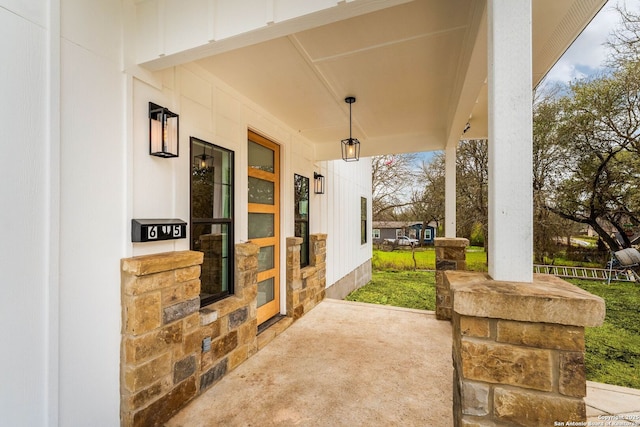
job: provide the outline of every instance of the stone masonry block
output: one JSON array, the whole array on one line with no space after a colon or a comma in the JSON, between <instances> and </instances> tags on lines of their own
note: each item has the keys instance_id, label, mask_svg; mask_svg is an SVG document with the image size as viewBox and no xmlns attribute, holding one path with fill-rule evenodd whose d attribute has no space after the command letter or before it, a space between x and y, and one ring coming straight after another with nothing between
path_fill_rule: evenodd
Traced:
<instances>
[{"instance_id":1,"label":"stone masonry block","mask_svg":"<svg viewBox=\"0 0 640 427\"><path fill-rule=\"evenodd\" d=\"M487 338L490 336L490 323L489 319L463 316L460 316L459 322L460 334L464 336Z\"/></svg>"},{"instance_id":2,"label":"stone masonry block","mask_svg":"<svg viewBox=\"0 0 640 427\"><path fill-rule=\"evenodd\" d=\"M436 263L436 270L457 270L458 268L458 263L457 261L447 260L437 260Z\"/></svg>"},{"instance_id":3,"label":"stone masonry block","mask_svg":"<svg viewBox=\"0 0 640 427\"><path fill-rule=\"evenodd\" d=\"M226 316L230 313L242 307L247 305L247 302L240 298L232 296L219 301L215 302L205 307L218 312L218 318L221 319Z\"/></svg>"},{"instance_id":4,"label":"stone masonry block","mask_svg":"<svg viewBox=\"0 0 640 427\"><path fill-rule=\"evenodd\" d=\"M177 252L172 252L155 254L129 258L121 260L121 271L132 274L136 276L143 276L166 271L172 271L177 269L189 267L202 264L203 260L203 253L194 251L181 251Z\"/></svg>"},{"instance_id":5,"label":"stone masonry block","mask_svg":"<svg viewBox=\"0 0 640 427\"><path fill-rule=\"evenodd\" d=\"M498 426L493 422L489 420L485 420L481 419L464 417L460 422L460 427L501 427L499 426Z\"/></svg>"},{"instance_id":6,"label":"stone masonry block","mask_svg":"<svg viewBox=\"0 0 640 427\"><path fill-rule=\"evenodd\" d=\"M190 332L194 330L196 328L200 326L200 314L198 313L192 313L192 314L184 318L183 323L184 328L184 332Z\"/></svg>"},{"instance_id":7,"label":"stone masonry block","mask_svg":"<svg viewBox=\"0 0 640 427\"><path fill-rule=\"evenodd\" d=\"M179 323L175 323L156 330L139 337L125 337L125 359L127 363L138 363L152 358L167 351L167 346L174 344L181 344L183 337L182 325Z\"/></svg>"},{"instance_id":8,"label":"stone masonry block","mask_svg":"<svg viewBox=\"0 0 640 427\"><path fill-rule=\"evenodd\" d=\"M200 325L203 326L208 325L214 322L218 319L218 312L209 308L202 308L199 313L200 313Z\"/></svg>"},{"instance_id":9,"label":"stone masonry block","mask_svg":"<svg viewBox=\"0 0 640 427\"><path fill-rule=\"evenodd\" d=\"M246 322L238 328L238 344L243 345L248 343L256 339L257 333L257 322L256 318Z\"/></svg>"},{"instance_id":10,"label":"stone masonry block","mask_svg":"<svg viewBox=\"0 0 640 427\"><path fill-rule=\"evenodd\" d=\"M141 408L157 398L166 390L170 387L164 379L134 394L129 395L125 395L126 397L123 404L126 409L135 410Z\"/></svg>"},{"instance_id":11,"label":"stone masonry block","mask_svg":"<svg viewBox=\"0 0 640 427\"><path fill-rule=\"evenodd\" d=\"M466 259L466 253L465 248L457 248L445 247L444 250L444 259L454 260L459 261L465 261Z\"/></svg>"},{"instance_id":12,"label":"stone masonry block","mask_svg":"<svg viewBox=\"0 0 640 427\"><path fill-rule=\"evenodd\" d=\"M450 238L443 237L439 238L434 238L434 247L462 247L466 248L469 244L469 240L465 238Z\"/></svg>"},{"instance_id":13,"label":"stone masonry block","mask_svg":"<svg viewBox=\"0 0 640 427\"><path fill-rule=\"evenodd\" d=\"M178 361L174 364L173 371L173 383L177 384L181 382L189 377L195 373L197 368L196 359L195 355L191 355Z\"/></svg>"},{"instance_id":14,"label":"stone masonry block","mask_svg":"<svg viewBox=\"0 0 640 427\"><path fill-rule=\"evenodd\" d=\"M461 314L476 317L484 317L535 323L547 323L580 326L600 326L604 320L605 310L604 300L581 289L553 275L535 274L533 283L525 283L493 280L487 273L460 271L446 271L445 275L455 293L454 310Z\"/></svg>"},{"instance_id":15,"label":"stone masonry block","mask_svg":"<svg viewBox=\"0 0 640 427\"><path fill-rule=\"evenodd\" d=\"M584 351L585 347L584 334L584 327L579 327L554 324L521 322L501 320L497 324L497 341L534 347L573 351Z\"/></svg>"},{"instance_id":16,"label":"stone masonry block","mask_svg":"<svg viewBox=\"0 0 640 427\"><path fill-rule=\"evenodd\" d=\"M581 398L586 396L586 373L584 352L560 352L559 357L559 392L564 395L568 396Z\"/></svg>"},{"instance_id":17,"label":"stone masonry block","mask_svg":"<svg viewBox=\"0 0 640 427\"><path fill-rule=\"evenodd\" d=\"M289 237L287 238L286 239L286 244L287 248L294 248L291 250L296 251L295 247L298 246L297 250L299 251L299 246L302 244L303 240L301 237Z\"/></svg>"},{"instance_id":18,"label":"stone masonry block","mask_svg":"<svg viewBox=\"0 0 640 427\"><path fill-rule=\"evenodd\" d=\"M125 299L126 303L126 321L125 330L127 334L140 335L149 332L161 326L161 292L152 292L136 297L129 297Z\"/></svg>"},{"instance_id":19,"label":"stone masonry block","mask_svg":"<svg viewBox=\"0 0 640 427\"><path fill-rule=\"evenodd\" d=\"M163 311L163 323L167 324L183 318L189 315L198 311L200 307L200 302L199 298L193 298L193 299L181 302L164 308Z\"/></svg>"},{"instance_id":20,"label":"stone masonry block","mask_svg":"<svg viewBox=\"0 0 640 427\"><path fill-rule=\"evenodd\" d=\"M125 369L124 382L126 389L132 392L136 392L149 386L171 372L171 353L166 353L154 359L135 367Z\"/></svg>"},{"instance_id":21,"label":"stone masonry block","mask_svg":"<svg viewBox=\"0 0 640 427\"><path fill-rule=\"evenodd\" d=\"M235 254L237 258L245 256L257 256L261 248L257 245L249 242L245 243L235 244Z\"/></svg>"},{"instance_id":22,"label":"stone masonry block","mask_svg":"<svg viewBox=\"0 0 640 427\"><path fill-rule=\"evenodd\" d=\"M255 256L248 256L244 257L239 257L237 261L236 268L241 271L244 271L257 269L258 265L258 258Z\"/></svg>"},{"instance_id":23,"label":"stone masonry block","mask_svg":"<svg viewBox=\"0 0 640 427\"><path fill-rule=\"evenodd\" d=\"M185 299L183 295L184 293L184 288L182 284L178 284L176 285L162 289L162 306L165 307L178 303L180 301Z\"/></svg>"},{"instance_id":24,"label":"stone masonry block","mask_svg":"<svg viewBox=\"0 0 640 427\"><path fill-rule=\"evenodd\" d=\"M461 393L462 397L461 401L462 409L462 413L466 415L485 416L489 414L490 407L489 406L489 395L490 387L486 384L464 381L461 388Z\"/></svg>"},{"instance_id":25,"label":"stone masonry block","mask_svg":"<svg viewBox=\"0 0 640 427\"><path fill-rule=\"evenodd\" d=\"M243 345L235 350L229 355L228 360L228 369L233 370L248 358L248 353L249 345Z\"/></svg>"},{"instance_id":26,"label":"stone masonry block","mask_svg":"<svg viewBox=\"0 0 640 427\"><path fill-rule=\"evenodd\" d=\"M178 283L182 283L198 279L200 278L201 270L201 266L199 265L189 267L175 270L175 281Z\"/></svg>"},{"instance_id":27,"label":"stone masonry block","mask_svg":"<svg viewBox=\"0 0 640 427\"><path fill-rule=\"evenodd\" d=\"M534 393L523 390L495 387L494 392L494 416L498 421L512 425L527 426L553 426L555 422L586 422L586 406L582 399L565 398L555 394L548 394Z\"/></svg>"},{"instance_id":28,"label":"stone masonry block","mask_svg":"<svg viewBox=\"0 0 640 427\"><path fill-rule=\"evenodd\" d=\"M196 395L196 383L195 376L179 385L167 394L151 404L147 407L137 412L133 416L133 427L157 426L162 425L170 418L191 399Z\"/></svg>"},{"instance_id":29,"label":"stone masonry block","mask_svg":"<svg viewBox=\"0 0 640 427\"><path fill-rule=\"evenodd\" d=\"M197 297L199 297L201 289L201 282L199 278L193 280L187 281L182 283L183 289L183 299L191 299Z\"/></svg>"},{"instance_id":30,"label":"stone masonry block","mask_svg":"<svg viewBox=\"0 0 640 427\"><path fill-rule=\"evenodd\" d=\"M145 293L160 290L174 285L175 281L175 275L171 271L145 276L140 276L128 275L131 279L124 282L124 288L123 290L126 295L141 295Z\"/></svg>"},{"instance_id":31,"label":"stone masonry block","mask_svg":"<svg viewBox=\"0 0 640 427\"><path fill-rule=\"evenodd\" d=\"M450 308L440 307L436 307L436 318L439 320L450 320L452 316L452 309Z\"/></svg>"},{"instance_id":32,"label":"stone masonry block","mask_svg":"<svg viewBox=\"0 0 640 427\"><path fill-rule=\"evenodd\" d=\"M224 336L212 342L211 349L211 355L214 360L225 356L237 347L238 343L238 335L237 331L232 331Z\"/></svg>"},{"instance_id":33,"label":"stone masonry block","mask_svg":"<svg viewBox=\"0 0 640 427\"><path fill-rule=\"evenodd\" d=\"M226 357L206 372L201 375L200 382L200 391L203 391L212 385L220 379L226 374L228 365L228 360Z\"/></svg>"},{"instance_id":34,"label":"stone masonry block","mask_svg":"<svg viewBox=\"0 0 640 427\"><path fill-rule=\"evenodd\" d=\"M445 287L449 290L449 286L448 282L445 282L445 278L444 271L436 271L435 275L436 281L436 287Z\"/></svg>"},{"instance_id":35,"label":"stone masonry block","mask_svg":"<svg viewBox=\"0 0 640 427\"><path fill-rule=\"evenodd\" d=\"M475 341L463 337L461 341L461 355L463 378L492 383L506 384L544 391L551 391L553 374L552 357L550 351L509 345Z\"/></svg>"},{"instance_id":36,"label":"stone masonry block","mask_svg":"<svg viewBox=\"0 0 640 427\"><path fill-rule=\"evenodd\" d=\"M228 326L229 330L235 329L247 320L248 316L248 307L244 306L232 312L228 316Z\"/></svg>"}]
</instances>

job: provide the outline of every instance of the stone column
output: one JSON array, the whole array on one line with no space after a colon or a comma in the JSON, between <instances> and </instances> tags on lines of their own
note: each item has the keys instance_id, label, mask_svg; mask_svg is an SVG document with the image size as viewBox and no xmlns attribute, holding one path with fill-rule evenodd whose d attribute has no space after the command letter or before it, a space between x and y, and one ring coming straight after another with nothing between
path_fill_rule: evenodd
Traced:
<instances>
[{"instance_id":1,"label":"stone column","mask_svg":"<svg viewBox=\"0 0 640 427\"><path fill-rule=\"evenodd\" d=\"M203 252L185 251L156 254L123 259L121 265L122 308L121 375L121 424L126 427L162 425L193 398L211 386L257 351L257 329L256 308L258 255L259 247L251 243L235 244L236 273L234 294L201 308L199 295L201 290L200 273L204 256Z\"/></svg>"},{"instance_id":2,"label":"stone column","mask_svg":"<svg viewBox=\"0 0 640 427\"><path fill-rule=\"evenodd\" d=\"M464 238L435 238L434 243L436 254L436 317L440 320L450 320L452 315L452 306L449 286L444 280L444 272L448 270L466 270L466 256L465 252L466 248L469 244L469 240Z\"/></svg>"},{"instance_id":3,"label":"stone column","mask_svg":"<svg viewBox=\"0 0 640 427\"><path fill-rule=\"evenodd\" d=\"M296 320L317 305L326 296L326 234L311 234L309 240L310 248L310 265L300 269L300 246L303 238L297 237L287 237L287 270L286 274L287 284L287 316Z\"/></svg>"},{"instance_id":4,"label":"stone column","mask_svg":"<svg viewBox=\"0 0 640 427\"><path fill-rule=\"evenodd\" d=\"M584 358L585 346L584 327L601 325L604 319L605 309L604 300L552 275L534 275L533 283L494 281L485 273L449 271L443 275L452 292L453 302L454 426L489 425L550 426L568 422L586 423L586 407L583 399L586 395L586 383Z\"/></svg>"}]
</instances>

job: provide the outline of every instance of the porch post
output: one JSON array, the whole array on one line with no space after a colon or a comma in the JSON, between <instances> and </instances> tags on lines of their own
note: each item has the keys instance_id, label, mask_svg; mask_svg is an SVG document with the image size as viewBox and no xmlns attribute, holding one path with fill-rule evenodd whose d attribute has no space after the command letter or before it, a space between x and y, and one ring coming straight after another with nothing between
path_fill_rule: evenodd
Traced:
<instances>
[{"instance_id":1,"label":"porch post","mask_svg":"<svg viewBox=\"0 0 640 427\"><path fill-rule=\"evenodd\" d=\"M532 25L531 0L488 0L488 100L489 173L489 274L495 280L533 282L532 266L533 242L532 192L532 54L531 29Z\"/></svg>"},{"instance_id":2,"label":"porch post","mask_svg":"<svg viewBox=\"0 0 640 427\"><path fill-rule=\"evenodd\" d=\"M445 156L445 237L450 238L456 238L456 162L457 144L453 143L446 147Z\"/></svg>"}]
</instances>

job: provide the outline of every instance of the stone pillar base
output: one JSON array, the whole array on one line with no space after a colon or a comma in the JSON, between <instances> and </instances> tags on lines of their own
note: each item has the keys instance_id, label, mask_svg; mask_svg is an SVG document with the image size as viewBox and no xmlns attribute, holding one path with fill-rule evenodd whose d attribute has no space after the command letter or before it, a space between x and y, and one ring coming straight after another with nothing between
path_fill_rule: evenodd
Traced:
<instances>
[{"instance_id":1,"label":"stone pillar base","mask_svg":"<svg viewBox=\"0 0 640 427\"><path fill-rule=\"evenodd\" d=\"M586 407L583 399L586 395L584 327L601 325L604 319L605 309L604 300L552 275L534 275L533 283L505 282L495 281L486 273L450 271L443 273L445 282L451 289L453 301L454 418L455 426L482 425L516 425L529 426L552 425L556 422L586 422Z\"/></svg>"},{"instance_id":2,"label":"stone pillar base","mask_svg":"<svg viewBox=\"0 0 640 427\"><path fill-rule=\"evenodd\" d=\"M434 243L436 254L436 318L440 320L450 320L452 317L452 306L449 286L444 280L444 272L448 270L466 270L466 248L469 244L469 240L464 238L435 238Z\"/></svg>"}]
</instances>

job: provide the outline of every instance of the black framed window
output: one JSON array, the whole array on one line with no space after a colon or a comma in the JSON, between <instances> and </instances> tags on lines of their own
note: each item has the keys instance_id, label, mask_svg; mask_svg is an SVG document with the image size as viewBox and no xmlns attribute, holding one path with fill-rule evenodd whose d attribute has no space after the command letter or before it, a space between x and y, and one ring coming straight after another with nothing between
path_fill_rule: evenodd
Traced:
<instances>
[{"instance_id":1,"label":"black framed window","mask_svg":"<svg viewBox=\"0 0 640 427\"><path fill-rule=\"evenodd\" d=\"M361 197L361 244L366 244L367 242L367 200L365 197Z\"/></svg>"},{"instance_id":2,"label":"black framed window","mask_svg":"<svg viewBox=\"0 0 640 427\"><path fill-rule=\"evenodd\" d=\"M300 259L300 266L303 267L309 265L309 178L294 173L294 210L295 226L294 235L303 239L301 246Z\"/></svg>"},{"instance_id":3,"label":"black framed window","mask_svg":"<svg viewBox=\"0 0 640 427\"><path fill-rule=\"evenodd\" d=\"M191 221L190 246L191 250L204 252L204 258L201 270L201 307L233 294L234 272L233 239L234 227L233 221L234 169L234 152L230 151L194 137L190 137L191 175L190 187Z\"/></svg>"}]
</instances>

